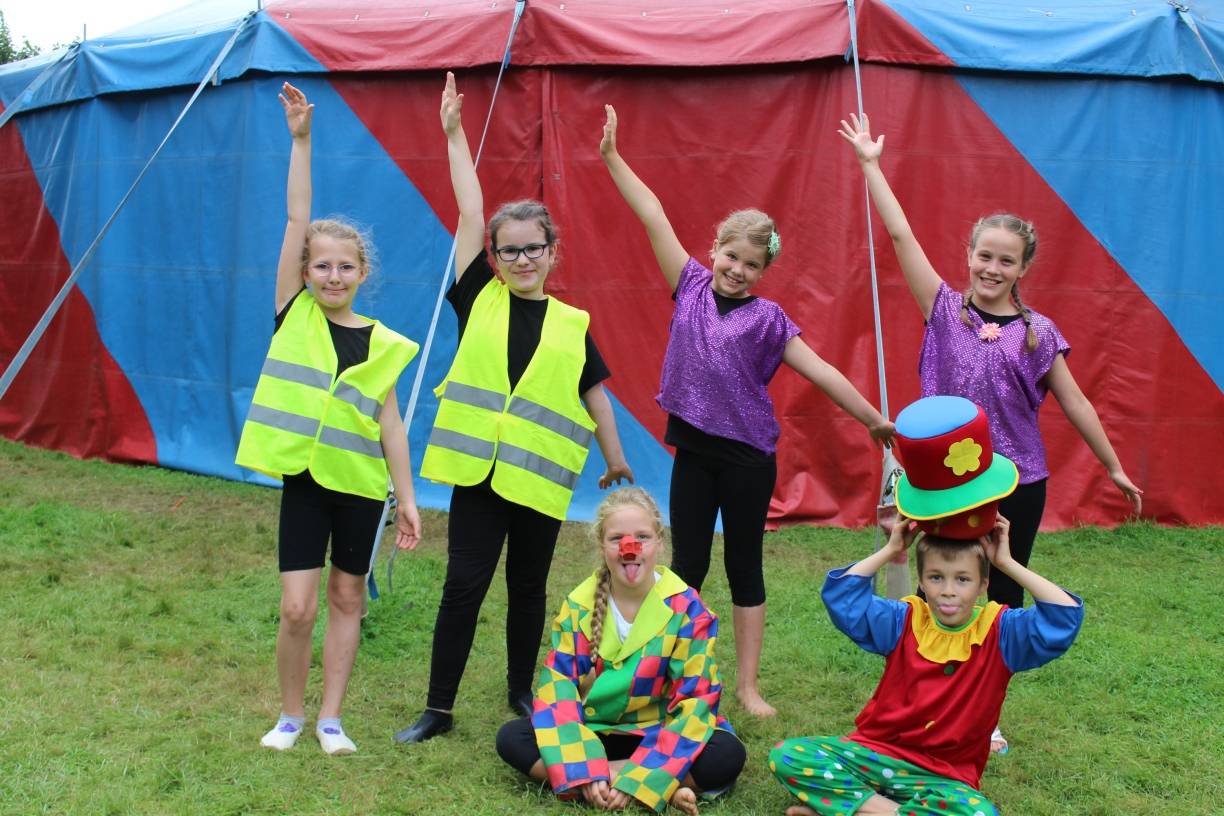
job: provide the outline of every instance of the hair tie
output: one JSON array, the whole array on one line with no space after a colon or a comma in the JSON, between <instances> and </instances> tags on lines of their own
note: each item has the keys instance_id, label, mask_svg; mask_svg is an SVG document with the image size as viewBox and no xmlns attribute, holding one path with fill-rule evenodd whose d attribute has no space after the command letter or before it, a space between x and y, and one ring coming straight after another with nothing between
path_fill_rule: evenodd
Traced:
<instances>
[{"instance_id":1,"label":"hair tie","mask_svg":"<svg viewBox=\"0 0 1224 816\"><path fill-rule=\"evenodd\" d=\"M779 254L781 250L781 242L779 234L775 231L771 231L768 241L767 250L768 254L771 259Z\"/></svg>"}]
</instances>

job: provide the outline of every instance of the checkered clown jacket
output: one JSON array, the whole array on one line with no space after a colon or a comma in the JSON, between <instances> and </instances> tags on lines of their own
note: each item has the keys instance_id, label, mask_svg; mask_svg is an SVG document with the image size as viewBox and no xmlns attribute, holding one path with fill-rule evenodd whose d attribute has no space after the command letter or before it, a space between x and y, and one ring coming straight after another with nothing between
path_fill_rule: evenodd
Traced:
<instances>
[{"instance_id":1,"label":"checkered clown jacket","mask_svg":"<svg viewBox=\"0 0 1224 816\"><path fill-rule=\"evenodd\" d=\"M592 575L568 596L552 626L552 646L541 673L531 721L553 790L562 796L577 796L582 785L598 780L610 781L608 762L597 732L610 730L644 737L612 785L656 811L662 811L717 727L734 733L728 721L717 713L722 688L713 651L719 622L694 590L668 569L660 567L661 576L646 597L623 643L611 622L603 627L599 657L592 666L590 639L597 575Z\"/></svg>"}]
</instances>

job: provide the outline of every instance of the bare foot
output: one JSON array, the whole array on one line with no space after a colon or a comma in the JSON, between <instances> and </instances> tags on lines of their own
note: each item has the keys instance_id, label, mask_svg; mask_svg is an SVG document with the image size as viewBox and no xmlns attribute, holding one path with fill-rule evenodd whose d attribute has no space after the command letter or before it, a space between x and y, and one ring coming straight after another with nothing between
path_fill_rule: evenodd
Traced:
<instances>
[{"instance_id":1,"label":"bare foot","mask_svg":"<svg viewBox=\"0 0 1224 816\"><path fill-rule=\"evenodd\" d=\"M785 812L785 816L817 816L816 811L813 810L805 806L799 805L788 807Z\"/></svg>"},{"instance_id":2,"label":"bare foot","mask_svg":"<svg viewBox=\"0 0 1224 816\"><path fill-rule=\"evenodd\" d=\"M762 718L773 716L777 714L777 710L767 703L756 689L737 689L736 695L740 703L749 714Z\"/></svg>"},{"instance_id":3,"label":"bare foot","mask_svg":"<svg viewBox=\"0 0 1224 816\"><path fill-rule=\"evenodd\" d=\"M696 793L689 787L680 786L673 794L670 800L670 805L688 816L697 816L698 813Z\"/></svg>"}]
</instances>

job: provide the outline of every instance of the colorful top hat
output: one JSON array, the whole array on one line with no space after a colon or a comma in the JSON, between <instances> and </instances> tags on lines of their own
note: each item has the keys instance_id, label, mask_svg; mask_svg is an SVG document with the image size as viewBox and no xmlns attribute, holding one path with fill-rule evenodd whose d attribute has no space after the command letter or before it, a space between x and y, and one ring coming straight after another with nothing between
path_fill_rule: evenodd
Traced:
<instances>
[{"instance_id":1,"label":"colorful top hat","mask_svg":"<svg viewBox=\"0 0 1224 816\"><path fill-rule=\"evenodd\" d=\"M1004 456L993 452L987 417L981 407L964 398L952 396L934 396L921 399L902 410L896 420L896 441L898 455L906 471L897 485L896 498L900 512L917 521L926 532L953 539L973 539L989 533L994 526L998 500L1015 491L1019 476L1015 464Z\"/></svg>"}]
</instances>

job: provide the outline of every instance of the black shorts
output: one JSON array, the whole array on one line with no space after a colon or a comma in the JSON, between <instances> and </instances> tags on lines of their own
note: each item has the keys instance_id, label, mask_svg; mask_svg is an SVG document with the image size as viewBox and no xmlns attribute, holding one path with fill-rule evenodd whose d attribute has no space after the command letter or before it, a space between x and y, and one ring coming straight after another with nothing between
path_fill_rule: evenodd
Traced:
<instances>
[{"instance_id":1,"label":"black shorts","mask_svg":"<svg viewBox=\"0 0 1224 816\"><path fill-rule=\"evenodd\" d=\"M366 575L383 506L382 501L331 490L320 485L306 472L285 476L280 515L279 542L279 568L281 572L323 568L329 539L331 543L331 562L334 567L353 575Z\"/></svg>"}]
</instances>

